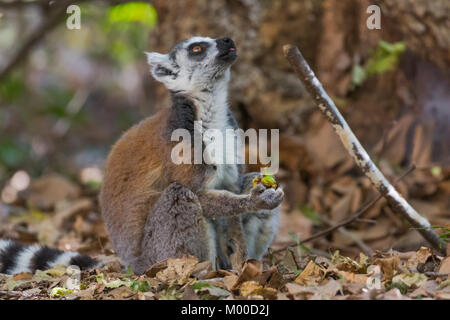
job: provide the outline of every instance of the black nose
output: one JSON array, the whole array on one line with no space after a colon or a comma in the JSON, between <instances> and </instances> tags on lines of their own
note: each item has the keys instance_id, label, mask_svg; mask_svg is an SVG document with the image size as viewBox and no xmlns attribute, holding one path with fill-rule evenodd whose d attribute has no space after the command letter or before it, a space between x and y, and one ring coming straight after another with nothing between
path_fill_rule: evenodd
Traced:
<instances>
[{"instance_id":1,"label":"black nose","mask_svg":"<svg viewBox=\"0 0 450 320\"><path fill-rule=\"evenodd\" d=\"M218 60L223 62L230 63L234 61L237 57L236 51L237 51L234 43L232 39L228 37L224 37L216 40L218 52L217 57Z\"/></svg>"},{"instance_id":2,"label":"black nose","mask_svg":"<svg viewBox=\"0 0 450 320\"><path fill-rule=\"evenodd\" d=\"M233 43L232 39L228 37L225 37L221 39L224 43L228 44L232 44Z\"/></svg>"},{"instance_id":3,"label":"black nose","mask_svg":"<svg viewBox=\"0 0 450 320\"><path fill-rule=\"evenodd\" d=\"M231 38L227 37L223 37L216 40L219 50L228 50L231 48L235 48L235 46L234 42Z\"/></svg>"}]
</instances>

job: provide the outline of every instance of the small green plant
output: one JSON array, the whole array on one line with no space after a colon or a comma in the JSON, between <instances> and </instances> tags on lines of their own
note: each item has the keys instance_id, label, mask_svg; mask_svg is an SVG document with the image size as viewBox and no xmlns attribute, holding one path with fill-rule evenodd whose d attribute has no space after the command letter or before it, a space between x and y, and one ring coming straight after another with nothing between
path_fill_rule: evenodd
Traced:
<instances>
[{"instance_id":1,"label":"small green plant","mask_svg":"<svg viewBox=\"0 0 450 320\"><path fill-rule=\"evenodd\" d=\"M230 292L227 291L223 289L213 285L202 281L196 281L192 286L193 290L194 288L195 293L199 294L200 298L203 300L214 300L226 297L230 295Z\"/></svg>"},{"instance_id":2,"label":"small green plant","mask_svg":"<svg viewBox=\"0 0 450 320\"><path fill-rule=\"evenodd\" d=\"M298 237L295 233L291 232L288 233L292 241L293 241L297 244L297 248L298 248L306 252L310 253L311 251L310 249L300 242L299 238ZM301 256L301 254L299 251L299 256Z\"/></svg>"},{"instance_id":3,"label":"small green plant","mask_svg":"<svg viewBox=\"0 0 450 320\"><path fill-rule=\"evenodd\" d=\"M322 222L318 213L313 210L312 208L307 205L305 205L301 207L300 210L303 215L310 220L311 220L314 225L320 225Z\"/></svg>"},{"instance_id":4,"label":"small green plant","mask_svg":"<svg viewBox=\"0 0 450 320\"><path fill-rule=\"evenodd\" d=\"M26 83L24 78L21 74L17 73L13 73L5 78L2 82L0 89L0 98L8 102L13 101L21 97L25 93L27 88Z\"/></svg>"},{"instance_id":5,"label":"small green plant","mask_svg":"<svg viewBox=\"0 0 450 320\"><path fill-rule=\"evenodd\" d=\"M385 286L387 292L388 291L395 288L400 289L398 290L402 293L400 294L406 294L408 290L408 286L403 283L395 282L393 282Z\"/></svg>"},{"instance_id":6,"label":"small green plant","mask_svg":"<svg viewBox=\"0 0 450 320\"><path fill-rule=\"evenodd\" d=\"M403 42L389 43L385 41L380 41L375 51L371 55L367 61L364 66L358 65L354 65L352 72L352 79L351 90L353 90L358 86L362 85L366 80L370 76L377 74L381 74L388 71L394 70L398 64L400 58L406 47Z\"/></svg>"},{"instance_id":7,"label":"small green plant","mask_svg":"<svg viewBox=\"0 0 450 320\"><path fill-rule=\"evenodd\" d=\"M295 275L298 275L304 270L300 269L295 269L292 271Z\"/></svg>"},{"instance_id":8,"label":"small green plant","mask_svg":"<svg viewBox=\"0 0 450 320\"><path fill-rule=\"evenodd\" d=\"M131 280L131 282L129 286L133 291L147 292L150 291L151 285L149 281L150 280L145 280L139 281L135 280Z\"/></svg>"}]
</instances>

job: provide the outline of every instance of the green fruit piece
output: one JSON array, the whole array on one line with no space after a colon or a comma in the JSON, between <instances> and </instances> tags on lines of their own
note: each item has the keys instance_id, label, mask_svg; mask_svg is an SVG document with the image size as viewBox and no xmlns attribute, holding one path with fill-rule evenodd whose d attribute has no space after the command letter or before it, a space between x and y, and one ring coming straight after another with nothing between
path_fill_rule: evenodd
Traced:
<instances>
[{"instance_id":1,"label":"green fruit piece","mask_svg":"<svg viewBox=\"0 0 450 320\"><path fill-rule=\"evenodd\" d=\"M276 182L274 176L270 175L264 175L261 180L261 182L265 187L269 188L276 184Z\"/></svg>"}]
</instances>

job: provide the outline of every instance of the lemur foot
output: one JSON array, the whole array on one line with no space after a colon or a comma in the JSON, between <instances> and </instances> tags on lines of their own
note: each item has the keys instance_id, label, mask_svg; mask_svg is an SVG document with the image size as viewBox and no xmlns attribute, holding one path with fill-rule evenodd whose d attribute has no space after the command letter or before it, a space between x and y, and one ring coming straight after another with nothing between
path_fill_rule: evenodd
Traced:
<instances>
[{"instance_id":1,"label":"lemur foot","mask_svg":"<svg viewBox=\"0 0 450 320\"><path fill-rule=\"evenodd\" d=\"M243 264L248 257L246 248L245 247L244 240L242 239L238 239L242 242L238 242L238 241L234 239L230 239L228 245L229 250L231 249L231 253L229 252L229 257L231 265L231 268L235 270L240 271Z\"/></svg>"},{"instance_id":2,"label":"lemur foot","mask_svg":"<svg viewBox=\"0 0 450 320\"><path fill-rule=\"evenodd\" d=\"M250 190L250 199L254 204L257 210L263 209L270 210L274 209L280 205L284 197L284 191L280 188L277 189L269 188L266 189L262 184L259 184Z\"/></svg>"}]
</instances>

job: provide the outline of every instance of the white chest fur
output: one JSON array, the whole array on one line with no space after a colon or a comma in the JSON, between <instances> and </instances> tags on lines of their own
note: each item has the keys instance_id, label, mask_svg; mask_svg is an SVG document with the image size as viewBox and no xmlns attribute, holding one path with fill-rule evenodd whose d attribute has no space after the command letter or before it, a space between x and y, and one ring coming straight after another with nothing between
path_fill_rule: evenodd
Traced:
<instances>
[{"instance_id":1,"label":"white chest fur","mask_svg":"<svg viewBox=\"0 0 450 320\"><path fill-rule=\"evenodd\" d=\"M202 138L204 146L203 161L208 164L214 165L216 169L214 176L210 178L206 187L212 189L226 189L236 191L238 184L238 169L237 164L240 163L241 140L234 134L234 129L229 125L228 110L228 105L226 99L226 93L220 93L209 98L197 103L198 120L196 129L202 131Z\"/></svg>"}]
</instances>

